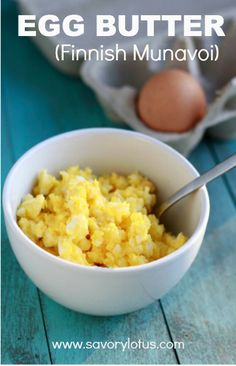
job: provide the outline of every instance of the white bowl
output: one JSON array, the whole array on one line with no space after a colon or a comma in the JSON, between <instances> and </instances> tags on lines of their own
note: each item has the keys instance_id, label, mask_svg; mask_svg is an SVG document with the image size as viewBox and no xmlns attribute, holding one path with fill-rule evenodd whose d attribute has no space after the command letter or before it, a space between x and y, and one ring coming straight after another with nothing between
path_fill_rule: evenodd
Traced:
<instances>
[{"instance_id":1,"label":"white bowl","mask_svg":"<svg viewBox=\"0 0 236 366\"><path fill-rule=\"evenodd\" d=\"M88 267L71 263L46 252L30 240L19 228L16 221L16 210L23 196L31 190L33 182L40 170L46 168L50 172L55 174L62 169L72 165L78 164L82 167L90 166L97 173L101 173L114 171L126 174L138 170L153 180L158 187L160 200L164 199L193 178L198 176L198 172L183 156L165 144L152 138L139 133L115 129L98 128L75 131L59 135L49 139L37 145L26 153L18 160L9 173L4 186L3 197L3 204L5 220L8 234L12 248L22 268L36 286L57 302L69 308L85 313L96 315L113 315L131 312L144 307L158 299L170 290L182 277L190 267L197 254L203 239L209 216L209 197L205 187L180 202L167 213L165 221L169 229L175 232L182 231L190 238L183 246L173 253L165 257L150 263L138 266L114 269L109 269L97 267Z\"/></svg>"}]
</instances>

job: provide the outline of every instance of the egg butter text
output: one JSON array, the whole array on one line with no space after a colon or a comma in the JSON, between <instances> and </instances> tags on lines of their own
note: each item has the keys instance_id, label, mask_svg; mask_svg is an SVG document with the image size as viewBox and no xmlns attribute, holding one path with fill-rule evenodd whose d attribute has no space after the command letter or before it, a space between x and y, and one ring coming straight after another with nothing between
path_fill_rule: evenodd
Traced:
<instances>
[{"instance_id":1,"label":"egg butter text","mask_svg":"<svg viewBox=\"0 0 236 366\"><path fill-rule=\"evenodd\" d=\"M135 37L141 34L150 37L157 37L161 32L169 37L174 37L178 34L182 34L185 37L211 37L213 36L222 37L226 36L223 29L224 19L221 15L135 15L128 16L124 15L119 15L116 17L112 15L97 15L95 19L95 36L100 38L118 35L122 37ZM169 48L162 49L158 46L147 44L141 48L136 44L133 44L132 52L128 51L117 44L112 48L105 48L102 43L96 48L89 49L81 48L76 48L75 44L71 43L58 43L55 48L55 57L58 62L62 62L68 60L76 62L81 59L88 60L94 59L97 61L116 61L120 60L125 61L131 57L135 60L157 61L192 61L196 59L200 61L217 61L219 58L219 48L217 44L212 44L207 48L194 49L188 48L180 48L176 50ZM46 14L37 19L36 15L18 15L18 35L35 37L39 34L44 37L55 37L62 33L68 37L82 37L86 32L86 23L83 17L78 14L74 14L68 15L61 19L56 15L52 14ZM92 27L88 24L89 32L93 32Z\"/></svg>"}]
</instances>

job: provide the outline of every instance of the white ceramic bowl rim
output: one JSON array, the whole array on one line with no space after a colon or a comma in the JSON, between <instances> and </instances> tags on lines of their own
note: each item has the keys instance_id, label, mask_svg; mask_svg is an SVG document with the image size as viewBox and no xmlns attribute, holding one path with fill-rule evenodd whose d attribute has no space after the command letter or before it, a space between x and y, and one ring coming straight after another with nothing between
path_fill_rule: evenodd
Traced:
<instances>
[{"instance_id":1,"label":"white ceramic bowl rim","mask_svg":"<svg viewBox=\"0 0 236 366\"><path fill-rule=\"evenodd\" d=\"M156 139L138 132L131 131L114 128L88 128L86 129L74 130L69 132L63 133L47 139L37 144L22 155L13 166L10 170L6 179L3 190L3 206L5 217L14 232L18 235L22 236L29 247L41 256L46 256L48 260L52 261L75 270L79 268L88 271L104 273L125 272L141 271L152 267L159 266L167 262L173 261L178 256L183 254L191 246L195 243L207 224L210 208L208 192L205 186L199 189L203 192L203 206L201 210L200 218L197 227L192 235L183 246L166 256L148 263L135 266L112 268L106 268L95 266L89 266L78 264L65 260L50 253L40 247L27 237L17 224L14 214L10 206L8 197L10 193L9 188L11 184L11 180L14 175L15 170L21 166L30 154L38 150L40 151L43 147L55 141L73 136L87 134L112 134L116 133L133 136L140 139L143 139L153 144L158 144L171 152L179 159L181 160L198 175L199 175L198 171L194 168L190 162L178 152L171 147Z\"/></svg>"}]
</instances>

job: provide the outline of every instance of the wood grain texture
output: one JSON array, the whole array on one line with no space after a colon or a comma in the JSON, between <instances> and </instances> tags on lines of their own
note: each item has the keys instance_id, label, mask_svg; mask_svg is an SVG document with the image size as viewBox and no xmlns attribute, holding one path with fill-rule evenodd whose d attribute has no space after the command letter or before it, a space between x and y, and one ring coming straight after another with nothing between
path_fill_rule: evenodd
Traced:
<instances>
[{"instance_id":1,"label":"wood grain texture","mask_svg":"<svg viewBox=\"0 0 236 366\"><path fill-rule=\"evenodd\" d=\"M218 364L225 363L234 363L236 359L235 347L236 341L235 331L236 321L236 273L235 269L236 253L235 249L236 239L236 210L226 186L225 187L222 177L208 185L211 204L211 214L205 239L199 255L189 272L177 286L161 300L172 337L176 340L184 340L186 349L177 351L178 356L181 363L205 364L212 363ZM202 143L195 151L190 158L200 172L207 170L215 163L206 144Z\"/></svg>"},{"instance_id":2,"label":"wood grain texture","mask_svg":"<svg viewBox=\"0 0 236 366\"><path fill-rule=\"evenodd\" d=\"M234 364L236 361L236 354L235 350L236 338L235 332L236 326L236 293L235 289L236 277L236 269L235 265L236 257L235 245L236 229L236 214L228 221L218 228L212 231L206 238L196 261L188 273L175 289L170 292L162 301L172 336L175 340L181 340L185 342L185 349L177 351L180 363L185 364Z\"/></svg>"},{"instance_id":3,"label":"wood grain texture","mask_svg":"<svg viewBox=\"0 0 236 366\"><path fill-rule=\"evenodd\" d=\"M34 144L46 138L61 132L83 127L110 126L118 126L113 124L107 119L90 90L79 80L70 79L56 72L40 55L37 49L27 39L22 39L19 43L14 40L13 31L8 30L15 47L5 50L10 53L5 56L8 61L5 70L4 90L6 101L6 107L8 118L6 130L11 136L13 146L9 146L9 153L14 151L14 155L18 157ZM167 329L158 303L152 307L138 314L126 317L103 319L81 315L59 306L42 294L40 296L43 306L43 315L45 319L49 341L57 339L68 340L77 338L91 340L108 339L110 332L114 339L132 336L137 339L138 333L142 339L147 340L147 332L156 340L169 340ZM116 352L114 361L124 358L124 362L141 362L147 360L147 362L175 363L176 359L173 350L167 350L157 353L152 352L148 358L147 352L139 352L139 357L133 352L128 352L124 354L120 351ZM76 363L84 361L92 355L88 352L83 352L78 355L78 351L60 351L56 352L51 349L53 362L58 363ZM94 363L103 358L109 361L110 355L100 351L93 355L90 362ZM15 63L16 53L22 53L21 62ZM47 344L42 345L42 354L47 351ZM11 261L15 261L11 253L7 253ZM35 307L39 306L39 301L35 298ZM24 359L17 356L19 362L23 363ZM7 304L11 301L7 298L3 301ZM22 342L22 349L25 353L26 348ZM151 320L153 324L151 329L148 325ZM16 263L12 268L17 272ZM7 349L7 354L12 355L11 351ZM32 66L31 59L36 60ZM42 318L38 323L42 326ZM25 362L29 361L25 354ZM137 322L136 327L130 325L135 325L135 318ZM28 280L29 285L36 291ZM13 26L16 22L12 20ZM5 360L9 360L6 355Z\"/></svg>"},{"instance_id":4,"label":"wood grain texture","mask_svg":"<svg viewBox=\"0 0 236 366\"><path fill-rule=\"evenodd\" d=\"M231 218L234 213L234 204L228 190L228 187L224 183L224 177L220 177L212 182L207 186L210 198L211 210L209 221L207 229L207 232L211 232L213 229L218 227ZM201 173L211 168L217 163L216 159L212 156L211 151L208 140L206 140L199 145L191 155L190 160L197 169Z\"/></svg>"},{"instance_id":5,"label":"wood grain texture","mask_svg":"<svg viewBox=\"0 0 236 366\"><path fill-rule=\"evenodd\" d=\"M46 363L50 363L50 359L47 344L41 309L39 302L38 290L29 280L18 265L10 247L4 224L2 219L2 230L1 234L2 244L1 248L2 264L1 268L2 280L2 321L1 325L2 333L2 364L24 364L28 363L33 364ZM7 69L7 59L3 56L3 65L4 69L3 82L3 96L2 125L2 151L3 155L2 164L2 182L4 180L15 159L13 148L13 139L11 135L10 119L11 104L11 100L7 99L6 87L7 81L5 72ZM4 6L9 17L11 8L5 0ZM15 111L14 119L16 123L13 127L19 131L19 125L17 125L17 111ZM6 35L3 39L3 46L6 51ZM6 24L3 19L4 26Z\"/></svg>"},{"instance_id":6,"label":"wood grain texture","mask_svg":"<svg viewBox=\"0 0 236 366\"><path fill-rule=\"evenodd\" d=\"M42 315L40 307L37 289L28 279L19 266L10 248L10 245L8 241L2 241L2 292L2 364L48 364L50 361L43 323Z\"/></svg>"},{"instance_id":7,"label":"wood grain texture","mask_svg":"<svg viewBox=\"0 0 236 366\"><path fill-rule=\"evenodd\" d=\"M73 364L84 363L93 364L122 363L126 364L161 363L165 363L169 364L176 363L176 359L173 350L163 349L165 350L126 350L124 353L121 348L114 350L85 350L54 350L51 343L53 341L97 341L101 342L110 341L126 341L128 337L133 341L143 340L144 341L154 341L158 342L170 340L160 307L158 302L145 309L126 315L111 317L98 317L80 314L69 310L55 303L44 295L43 300L44 313L50 342L52 359L54 363L69 363Z\"/></svg>"},{"instance_id":8,"label":"wood grain texture","mask_svg":"<svg viewBox=\"0 0 236 366\"><path fill-rule=\"evenodd\" d=\"M216 157L216 161L221 161L231 155L235 153L236 153L236 140L225 141L223 140L212 140L214 141L210 141L210 145ZM230 192L235 203L236 205L236 169L233 169L225 175L224 179L226 180L226 185L227 183ZM236 121L235 119L235 123L236 125Z\"/></svg>"},{"instance_id":9,"label":"wood grain texture","mask_svg":"<svg viewBox=\"0 0 236 366\"><path fill-rule=\"evenodd\" d=\"M2 158L3 156L1 163L1 189L2 187L6 177L9 170L14 160L13 153L11 137L10 136L8 127L6 121L6 114L5 109L3 104L2 110L1 121L2 125L1 144ZM7 240L7 236L4 223L2 218L1 225L1 237L2 241ZM2 210L2 206L1 209L1 213L3 214Z\"/></svg>"},{"instance_id":10,"label":"wood grain texture","mask_svg":"<svg viewBox=\"0 0 236 366\"><path fill-rule=\"evenodd\" d=\"M4 223L2 221L1 240L2 238L1 253L2 260L1 265L2 291L1 295L2 303L2 321L1 325L2 333L2 364L31 363L29 364L50 363L50 361L43 323L37 288L30 282L19 266L12 252L7 236ZM13 162L13 152L11 149L11 142L8 134L6 114L4 113L2 117L3 128L2 133L2 150L4 153L4 162L2 168L3 180Z\"/></svg>"},{"instance_id":11,"label":"wood grain texture","mask_svg":"<svg viewBox=\"0 0 236 366\"><path fill-rule=\"evenodd\" d=\"M118 127L107 119L90 90L79 80L70 79L56 72L40 55L37 49L27 39L22 39L20 43L16 42L16 46L8 52L15 52L8 55L9 61L7 65L5 77L5 88L6 100L11 102L6 104L8 116L8 129L11 133L15 157L18 157L30 147L41 140L61 132L83 127L110 126ZM133 336L136 340L139 333L141 339L147 340L147 333L155 340L170 340L162 314L158 304L136 315L105 319L95 318L75 313L58 305L40 293L47 330L49 343L53 340L94 339L109 339L110 332L115 339ZM115 354L114 362L120 360L130 363L146 361L150 363L159 362L175 363L176 359L173 350L167 350L159 352L139 352L138 358L134 352L128 352L124 354L119 350ZM84 351L78 355L78 351L55 351L51 349L53 363L76 363L85 361L92 354ZM111 354L100 351L93 355L90 362L98 362L102 358L108 362ZM21 62L16 64L13 60L18 51L22 54ZM33 67L30 66L32 57L35 61ZM135 318L138 322L134 328Z\"/></svg>"}]
</instances>

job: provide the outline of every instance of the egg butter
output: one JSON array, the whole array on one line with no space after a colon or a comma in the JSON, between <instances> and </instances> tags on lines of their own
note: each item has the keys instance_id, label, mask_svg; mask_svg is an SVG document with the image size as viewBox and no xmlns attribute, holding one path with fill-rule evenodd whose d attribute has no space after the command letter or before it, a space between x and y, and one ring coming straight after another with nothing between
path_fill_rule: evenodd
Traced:
<instances>
[{"instance_id":1,"label":"egg butter","mask_svg":"<svg viewBox=\"0 0 236 366\"><path fill-rule=\"evenodd\" d=\"M153 261L169 254L184 244L187 238L181 233L176 236L169 233L152 212L157 200L156 186L147 178L137 172L126 176L115 173L96 177L90 168L81 169L77 165L60 172L59 177L55 177L44 170L40 172L31 192L24 197L17 211L17 221L19 226L32 241L47 251L68 261L82 265L108 267L122 267L140 265Z\"/></svg>"}]
</instances>

